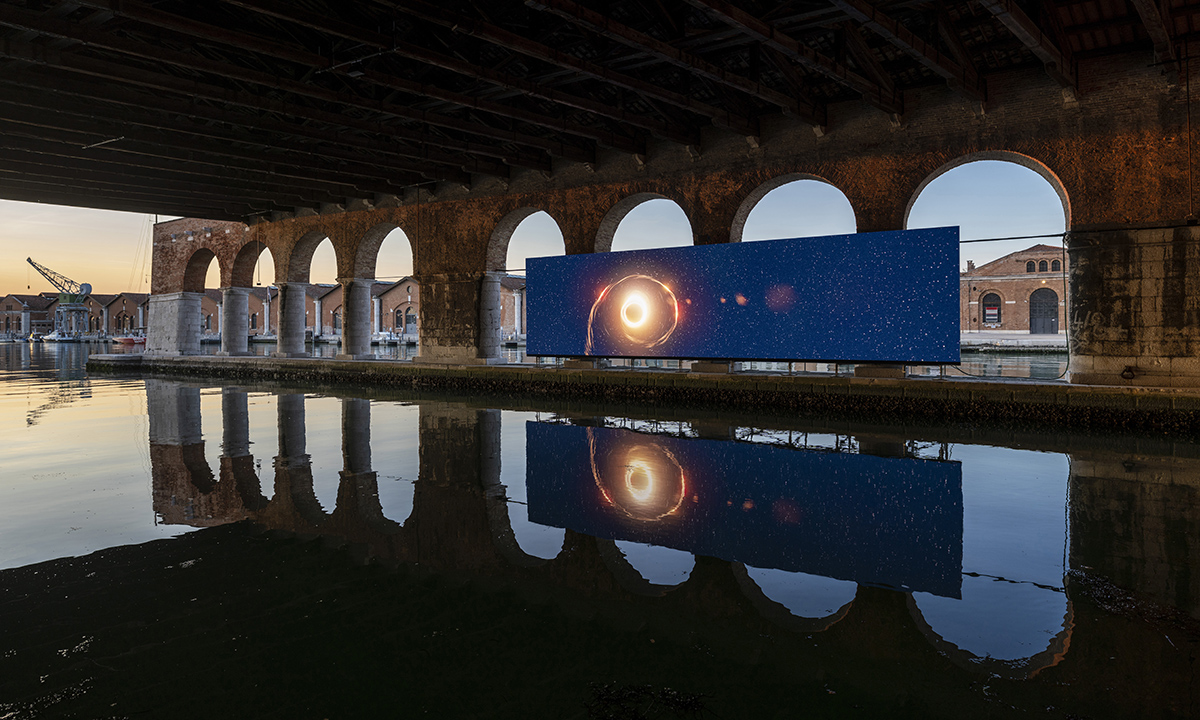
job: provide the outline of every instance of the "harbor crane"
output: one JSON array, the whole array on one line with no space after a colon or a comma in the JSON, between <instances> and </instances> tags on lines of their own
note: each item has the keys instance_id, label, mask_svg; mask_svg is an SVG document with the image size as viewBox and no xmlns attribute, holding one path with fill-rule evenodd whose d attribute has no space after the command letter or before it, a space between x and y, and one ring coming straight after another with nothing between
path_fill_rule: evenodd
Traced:
<instances>
[{"instance_id":1,"label":"harbor crane","mask_svg":"<svg viewBox=\"0 0 1200 720\"><path fill-rule=\"evenodd\" d=\"M92 291L91 285L87 283L79 283L27 257L27 262L52 284L59 292L59 298L55 313L55 323L54 330L57 340L75 339L89 330L89 313L84 303Z\"/></svg>"}]
</instances>

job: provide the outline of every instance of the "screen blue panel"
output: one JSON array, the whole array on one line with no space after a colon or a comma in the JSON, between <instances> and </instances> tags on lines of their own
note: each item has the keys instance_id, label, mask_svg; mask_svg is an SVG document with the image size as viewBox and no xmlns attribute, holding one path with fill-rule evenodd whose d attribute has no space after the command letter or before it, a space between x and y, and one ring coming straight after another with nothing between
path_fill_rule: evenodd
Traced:
<instances>
[{"instance_id":1,"label":"screen blue panel","mask_svg":"<svg viewBox=\"0 0 1200 720\"><path fill-rule=\"evenodd\" d=\"M753 443L667 437L621 430L529 422L527 428L527 490L529 519L535 523L570 529L598 537L659 545L754 566L820 575L865 584L960 597L963 521L961 467L959 463L805 450Z\"/></svg>"},{"instance_id":2,"label":"screen blue panel","mask_svg":"<svg viewBox=\"0 0 1200 720\"><path fill-rule=\"evenodd\" d=\"M959 329L958 228L927 229L529 259L527 263L527 351L529 355L945 363L959 363Z\"/></svg>"}]
</instances>

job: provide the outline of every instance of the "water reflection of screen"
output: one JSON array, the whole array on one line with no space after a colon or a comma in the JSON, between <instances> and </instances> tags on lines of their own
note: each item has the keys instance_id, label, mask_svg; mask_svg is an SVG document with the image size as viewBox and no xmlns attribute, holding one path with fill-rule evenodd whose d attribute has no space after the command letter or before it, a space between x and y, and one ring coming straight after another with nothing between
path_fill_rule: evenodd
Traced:
<instances>
[{"instance_id":1,"label":"water reflection of screen","mask_svg":"<svg viewBox=\"0 0 1200 720\"><path fill-rule=\"evenodd\" d=\"M750 443L646 435L625 430L531 422L526 424L529 520L610 539L649 543L752 565L955 597L960 594L963 529L961 471L959 463L803 450Z\"/></svg>"}]
</instances>

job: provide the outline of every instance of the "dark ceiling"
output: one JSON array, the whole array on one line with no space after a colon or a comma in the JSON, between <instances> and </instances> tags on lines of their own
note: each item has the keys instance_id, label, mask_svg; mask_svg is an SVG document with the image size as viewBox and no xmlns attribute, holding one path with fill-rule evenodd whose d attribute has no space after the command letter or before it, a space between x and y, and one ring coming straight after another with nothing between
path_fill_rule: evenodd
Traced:
<instances>
[{"instance_id":1,"label":"dark ceiling","mask_svg":"<svg viewBox=\"0 0 1200 720\"><path fill-rule=\"evenodd\" d=\"M902 114L904 90L944 83L970 100L985 100L987 75L1022 67L1040 67L1065 87L1074 87L1080 58L1145 50L1147 63L1179 61L1179 49L1199 26L1200 0L1131 0L792 0L526 0L72 0L0 0L0 198L227 219L402 193L415 184L441 180L469 185L478 176L508 177L513 168L552 171L551 161L593 162L598 148L641 155L652 138L693 146L706 125L757 137L759 117L782 113L822 127L832 103L862 99L885 113Z\"/></svg>"}]
</instances>

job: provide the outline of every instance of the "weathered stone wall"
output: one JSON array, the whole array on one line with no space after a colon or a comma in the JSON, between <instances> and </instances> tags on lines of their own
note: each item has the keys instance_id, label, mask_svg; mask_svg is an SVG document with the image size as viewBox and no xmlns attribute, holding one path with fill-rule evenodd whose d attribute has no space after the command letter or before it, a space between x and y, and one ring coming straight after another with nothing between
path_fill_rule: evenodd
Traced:
<instances>
[{"instance_id":1,"label":"weathered stone wall","mask_svg":"<svg viewBox=\"0 0 1200 720\"><path fill-rule=\"evenodd\" d=\"M1074 381L1083 383L1196 387L1200 381L1200 227L1188 226L1162 229L1135 229L1101 232L1076 232L1069 239L1071 266L1069 278L1071 298L1069 338L1071 351L1070 370Z\"/></svg>"},{"instance_id":2,"label":"weathered stone wall","mask_svg":"<svg viewBox=\"0 0 1200 720\"><path fill-rule=\"evenodd\" d=\"M1037 170L1061 194L1070 229L1079 233L1183 225L1193 209L1188 193L1186 113L1182 89L1167 68L1148 65L1140 54L1084 61L1079 96L1067 94L1035 68L988 77L990 98L985 112L941 86L906 93L906 113L899 122L857 101L830 107L829 131L819 136L806 124L782 116L764 117L758 144L716 128L706 130L698 153L671 143L652 143L645 158L603 151L594 164L560 163L551 174L516 169L507 181L481 177L469 187L445 183L401 197L377 197L375 207L296 212L236 233L236 228L181 245L166 238L167 232L217 226L209 221L179 221L155 231L155 293L178 291L187 285L188 267L211 252L222 265L222 283L245 284L261 246L271 249L278 281L308 282L312 251L327 236L334 246L339 277L373 279L378 247L389 230L403 228L413 247L415 275L428 296L421 309L422 343L430 358L458 362L491 356L480 347L492 330L481 325L484 272L500 269L514 219L542 209L558 222L569 254L608 250L619 219L641 201L661 196L676 201L690 219L696 244L739 241L741 226L763 190L791 178L820 178L843 190L854 209L859 231L900 230L919 191L941 172L974 159L1007 159ZM1103 312L1105 333L1142 333L1144 319L1136 312ZM1154 346L1147 334L1141 352L1156 357L1176 357L1177 344ZM1116 356L1114 349L1085 341L1087 356L1099 358ZM1075 292L1093 292L1094 282L1076 284ZM1172 326L1185 336L1195 323Z\"/></svg>"},{"instance_id":3,"label":"weathered stone wall","mask_svg":"<svg viewBox=\"0 0 1200 720\"><path fill-rule=\"evenodd\" d=\"M1200 520L1191 512L1200 498L1200 461L1194 458L1161 459L1134 455L1115 457L1113 453L1072 454L1070 483L1071 511L1071 533L1070 565L1106 577L1112 582L1162 604L1178 607L1200 618L1200 575L1193 571L1200 556Z\"/></svg>"}]
</instances>

